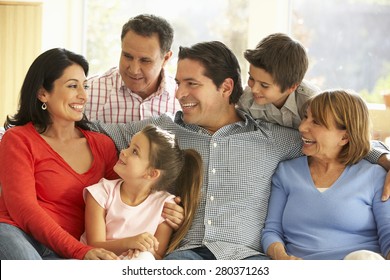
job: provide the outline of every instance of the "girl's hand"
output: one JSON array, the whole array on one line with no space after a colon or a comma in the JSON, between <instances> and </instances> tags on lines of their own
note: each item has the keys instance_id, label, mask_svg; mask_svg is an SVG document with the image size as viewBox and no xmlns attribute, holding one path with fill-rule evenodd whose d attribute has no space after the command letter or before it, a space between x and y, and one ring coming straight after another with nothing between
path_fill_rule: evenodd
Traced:
<instances>
[{"instance_id":1,"label":"girl's hand","mask_svg":"<svg viewBox=\"0 0 390 280\"><path fill-rule=\"evenodd\" d=\"M147 232L131 237L129 237L129 248L136 249L142 252L145 251L153 251L151 250L157 251L158 249L159 243L156 237L151 234Z\"/></svg>"}]
</instances>

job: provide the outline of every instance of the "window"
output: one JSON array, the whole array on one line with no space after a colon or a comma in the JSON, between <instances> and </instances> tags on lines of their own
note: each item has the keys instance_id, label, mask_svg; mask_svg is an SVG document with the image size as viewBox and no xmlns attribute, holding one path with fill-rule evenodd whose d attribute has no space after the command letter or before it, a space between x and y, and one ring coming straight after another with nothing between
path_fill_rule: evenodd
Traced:
<instances>
[{"instance_id":1,"label":"window","mask_svg":"<svg viewBox=\"0 0 390 280\"><path fill-rule=\"evenodd\" d=\"M86 56L90 63L90 74L106 71L111 67L118 65L121 47L120 37L123 24L131 17L144 13L148 13L163 17L173 26L175 33L172 49L174 54L167 68L173 73L176 66L176 56L180 45L187 46L203 41L220 40L227 44L237 55L240 62L244 64L243 52L247 46L248 12L249 0L200 0L189 2L178 0L167 0L163 1L147 0L140 1L134 0L115 0L111 1L101 0L88 0L87 5L87 26L86 30L87 38Z\"/></svg>"},{"instance_id":2,"label":"window","mask_svg":"<svg viewBox=\"0 0 390 280\"><path fill-rule=\"evenodd\" d=\"M385 35L390 24L390 0L277 0L273 1L261 0L200 0L189 3L178 0L155 1L151 0L138 1L134 0L87 0L86 5L86 56L90 63L90 74L96 74L118 64L120 52L120 34L122 26L130 17L143 13L152 13L166 18L172 25L175 31L173 47L174 56L167 68L174 74L176 63L176 55L180 45L188 46L201 41L220 40L227 44L237 56L242 67L243 79L245 84L247 63L242 55L245 49L254 47L264 37L273 32L282 32L289 33L304 44L308 51L310 65L306 77L323 89L340 87L352 89L360 93L369 103L383 103L381 92L390 88L390 37Z\"/></svg>"},{"instance_id":3,"label":"window","mask_svg":"<svg viewBox=\"0 0 390 280\"><path fill-rule=\"evenodd\" d=\"M354 90L363 96L367 102L376 103L383 103L381 92L390 88L390 37L386 35L390 26L390 0L329 0L325 1L315 0L292 0L291 34L303 43L308 49L310 64L306 77L313 81L323 89L330 88L348 88Z\"/></svg>"}]
</instances>

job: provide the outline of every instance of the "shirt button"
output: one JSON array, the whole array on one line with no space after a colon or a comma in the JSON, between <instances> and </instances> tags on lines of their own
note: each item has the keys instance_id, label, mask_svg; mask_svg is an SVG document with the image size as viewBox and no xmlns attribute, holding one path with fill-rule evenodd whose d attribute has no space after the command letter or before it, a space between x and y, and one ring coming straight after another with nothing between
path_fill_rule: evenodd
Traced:
<instances>
[{"instance_id":1,"label":"shirt button","mask_svg":"<svg viewBox=\"0 0 390 280\"><path fill-rule=\"evenodd\" d=\"M216 169L213 168L212 171L213 175L214 174L216 173Z\"/></svg>"},{"instance_id":2,"label":"shirt button","mask_svg":"<svg viewBox=\"0 0 390 280\"><path fill-rule=\"evenodd\" d=\"M214 200L214 196L210 196L210 200L213 201Z\"/></svg>"},{"instance_id":3,"label":"shirt button","mask_svg":"<svg viewBox=\"0 0 390 280\"><path fill-rule=\"evenodd\" d=\"M217 143L213 143L213 146L216 147L217 147Z\"/></svg>"},{"instance_id":4,"label":"shirt button","mask_svg":"<svg viewBox=\"0 0 390 280\"><path fill-rule=\"evenodd\" d=\"M208 225L211 225L213 223L211 222L213 221L209 220L207 221Z\"/></svg>"}]
</instances>

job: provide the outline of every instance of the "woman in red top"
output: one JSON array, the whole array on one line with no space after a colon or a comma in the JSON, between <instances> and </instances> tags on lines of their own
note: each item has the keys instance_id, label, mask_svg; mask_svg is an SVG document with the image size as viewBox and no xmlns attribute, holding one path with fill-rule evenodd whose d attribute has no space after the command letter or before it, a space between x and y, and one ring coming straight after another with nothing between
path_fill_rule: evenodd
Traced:
<instances>
[{"instance_id":1,"label":"woman in red top","mask_svg":"<svg viewBox=\"0 0 390 280\"><path fill-rule=\"evenodd\" d=\"M6 131L0 144L0 183L1 187L0 206L0 259L58 259L62 258L85 259L116 259L117 255L106 250L85 245L78 241L84 230L84 205L82 192L85 187L96 183L102 178L118 178L112 169L117 160L117 151L111 139L104 135L89 131L86 125L87 121L84 116L83 111L87 96L85 91L88 63L83 57L63 49L51 49L38 56L29 69L23 84L17 113L11 117L7 117L5 124Z\"/></svg>"}]
</instances>

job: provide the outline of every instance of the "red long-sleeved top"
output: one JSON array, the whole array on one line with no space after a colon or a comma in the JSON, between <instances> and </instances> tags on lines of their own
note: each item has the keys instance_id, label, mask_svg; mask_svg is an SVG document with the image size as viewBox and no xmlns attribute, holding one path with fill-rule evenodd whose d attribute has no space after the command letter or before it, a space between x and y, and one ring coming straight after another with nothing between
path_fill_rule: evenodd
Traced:
<instances>
[{"instance_id":1,"label":"red long-sleeved top","mask_svg":"<svg viewBox=\"0 0 390 280\"><path fill-rule=\"evenodd\" d=\"M64 160L60 155L56 153L36 131L30 122L29 124L12 128L5 133L0 144L0 183L1 187L0 204L0 222L7 223L18 227L65 258L82 259L91 248L79 242L80 237L84 230L84 204L82 192L85 187L96 183L103 177L112 179L118 177L112 169L117 160L117 151L111 139L103 134L81 130L87 140L93 156L93 162L89 170L82 174L76 173Z\"/></svg>"}]
</instances>

